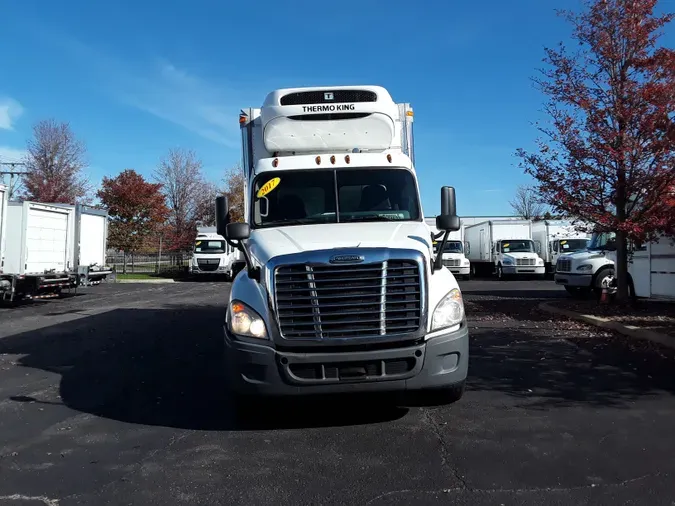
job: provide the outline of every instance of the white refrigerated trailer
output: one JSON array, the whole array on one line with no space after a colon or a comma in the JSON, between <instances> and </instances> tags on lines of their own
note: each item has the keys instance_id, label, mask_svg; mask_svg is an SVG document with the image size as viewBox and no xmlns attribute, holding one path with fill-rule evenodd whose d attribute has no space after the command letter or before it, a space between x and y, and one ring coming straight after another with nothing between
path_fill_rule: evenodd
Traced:
<instances>
[{"instance_id":1,"label":"white refrigerated trailer","mask_svg":"<svg viewBox=\"0 0 675 506\"><path fill-rule=\"evenodd\" d=\"M74 210L49 204L26 201L7 203L4 218L4 233L5 255L3 270L0 276L0 298L11 301L22 298L30 298L51 293L59 293L65 288L77 287L77 278L72 271L73 267L71 260L75 246L72 239L73 229L75 222Z\"/></svg>"},{"instance_id":2,"label":"white refrigerated trailer","mask_svg":"<svg viewBox=\"0 0 675 506\"><path fill-rule=\"evenodd\" d=\"M489 273L495 274L499 279L503 279L505 275L516 275L520 276L531 275L543 277L545 273L544 260L536 253L537 247L532 237L532 222L528 220L490 220L465 227L464 239L466 244L467 256L471 264L472 274Z\"/></svg>"}]
</instances>

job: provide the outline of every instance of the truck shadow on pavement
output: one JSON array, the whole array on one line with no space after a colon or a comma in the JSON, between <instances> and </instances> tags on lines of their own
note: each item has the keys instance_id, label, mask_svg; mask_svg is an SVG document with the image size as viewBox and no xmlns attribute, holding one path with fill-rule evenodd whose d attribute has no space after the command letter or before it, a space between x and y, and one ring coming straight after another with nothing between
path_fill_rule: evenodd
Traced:
<instances>
[{"instance_id":1,"label":"truck shadow on pavement","mask_svg":"<svg viewBox=\"0 0 675 506\"><path fill-rule=\"evenodd\" d=\"M366 424L390 421L404 416L408 410L395 404L374 402L369 398L356 400L352 397L295 400L281 404L268 403L255 409L254 416L237 416L227 391L222 361L222 337L220 329L224 320L224 307L189 307L181 306L164 309L119 309L0 339L0 353L23 355L17 362L20 366L44 370L60 374L60 399L32 399L27 392L17 392L10 399L16 402L62 403L75 410L125 422L197 430L255 430Z\"/></svg>"}]
</instances>

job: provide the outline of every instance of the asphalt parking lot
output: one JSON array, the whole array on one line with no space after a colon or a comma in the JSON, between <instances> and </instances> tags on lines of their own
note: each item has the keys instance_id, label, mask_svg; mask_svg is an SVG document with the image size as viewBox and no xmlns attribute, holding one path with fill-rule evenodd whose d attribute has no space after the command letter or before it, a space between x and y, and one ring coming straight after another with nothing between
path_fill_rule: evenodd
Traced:
<instances>
[{"instance_id":1,"label":"asphalt parking lot","mask_svg":"<svg viewBox=\"0 0 675 506\"><path fill-rule=\"evenodd\" d=\"M672 355L652 347L634 347L622 339L569 322L552 321L535 308L539 301L567 296L550 281L508 281L475 280L462 282L472 333L469 387L463 399L451 406L398 406L382 399L341 398L270 406L245 423L235 420L223 380L220 333L229 284L214 282L159 284L107 284L79 290L77 296L0 310L0 505L43 505L315 504L403 505L407 504L526 505L675 504L674 371Z\"/></svg>"}]
</instances>

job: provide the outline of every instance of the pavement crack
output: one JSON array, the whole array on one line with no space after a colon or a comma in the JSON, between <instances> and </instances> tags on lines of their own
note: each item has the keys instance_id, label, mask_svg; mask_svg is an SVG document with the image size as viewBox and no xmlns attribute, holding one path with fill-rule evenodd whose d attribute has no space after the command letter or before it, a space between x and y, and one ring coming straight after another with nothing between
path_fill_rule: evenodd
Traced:
<instances>
[{"instance_id":1,"label":"pavement crack","mask_svg":"<svg viewBox=\"0 0 675 506\"><path fill-rule=\"evenodd\" d=\"M433 415L432 409L424 409L422 413L422 420L429 425L440 444L440 454L442 466L450 470L455 478L462 486L461 488L472 492L472 489L467 482L465 477L460 474L459 469L449 463L449 457L451 454L446 441L442 432L442 425Z\"/></svg>"},{"instance_id":2,"label":"pavement crack","mask_svg":"<svg viewBox=\"0 0 675 506\"><path fill-rule=\"evenodd\" d=\"M366 502L364 506L372 504L381 499L397 495L417 494L420 495L434 495L449 494L467 492L474 494L490 495L497 494L519 494L552 493L569 492L599 488L619 488L650 478L659 477L663 473L653 473L615 483L597 484L595 483L576 486L564 487L543 487L521 488L496 488L492 489L468 488L464 482L462 487L443 488L431 490L423 490L405 489L389 491L379 494Z\"/></svg>"},{"instance_id":3,"label":"pavement crack","mask_svg":"<svg viewBox=\"0 0 675 506\"><path fill-rule=\"evenodd\" d=\"M27 501L40 502L46 506L58 506L60 500L56 499L52 499L45 496L29 496L21 494L15 494L11 495L0 496L0 500L6 500Z\"/></svg>"}]
</instances>

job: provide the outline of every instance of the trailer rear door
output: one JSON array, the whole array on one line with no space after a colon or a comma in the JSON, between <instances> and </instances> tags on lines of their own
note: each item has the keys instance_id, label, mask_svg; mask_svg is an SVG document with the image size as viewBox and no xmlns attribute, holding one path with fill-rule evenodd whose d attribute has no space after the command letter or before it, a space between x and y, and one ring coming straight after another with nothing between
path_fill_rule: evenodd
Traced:
<instances>
[{"instance_id":1,"label":"trailer rear door","mask_svg":"<svg viewBox=\"0 0 675 506\"><path fill-rule=\"evenodd\" d=\"M63 272L67 270L67 258L68 224L69 215L67 211L62 212L40 208L29 207L28 212L26 234L26 273L43 273L47 271Z\"/></svg>"},{"instance_id":2,"label":"trailer rear door","mask_svg":"<svg viewBox=\"0 0 675 506\"><path fill-rule=\"evenodd\" d=\"M106 219L104 216L82 213L80 219L80 265L89 265L96 264L100 266L105 265L106 223Z\"/></svg>"}]
</instances>

